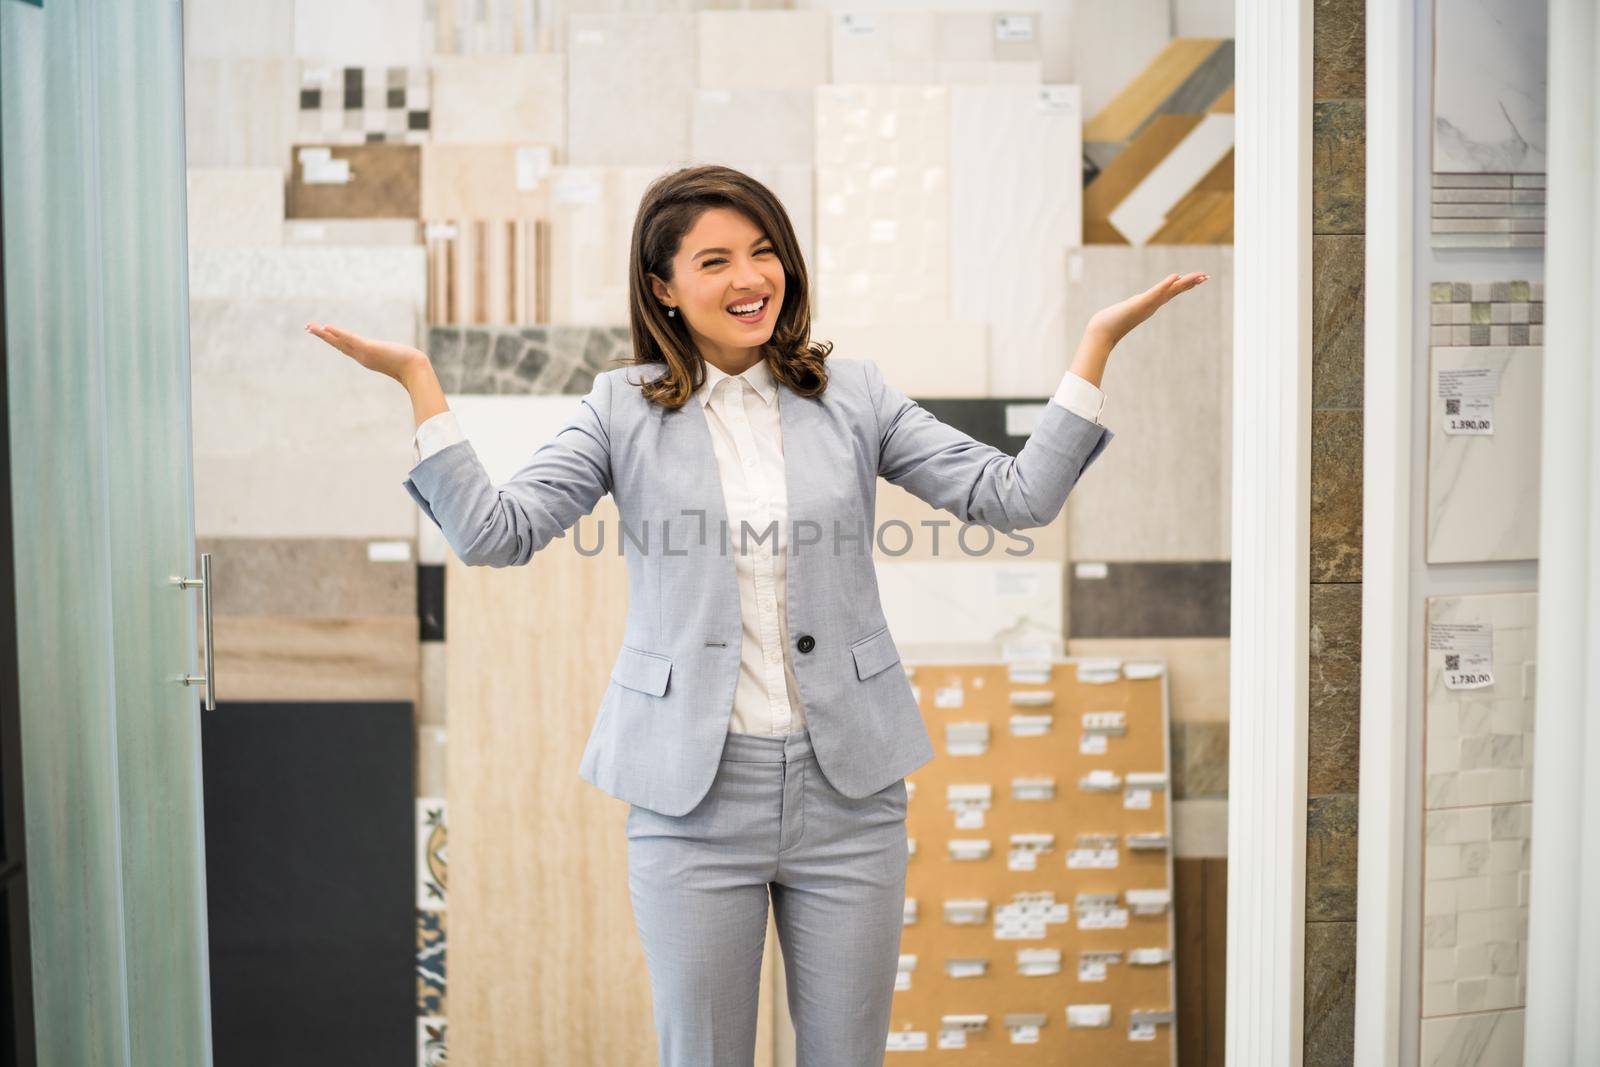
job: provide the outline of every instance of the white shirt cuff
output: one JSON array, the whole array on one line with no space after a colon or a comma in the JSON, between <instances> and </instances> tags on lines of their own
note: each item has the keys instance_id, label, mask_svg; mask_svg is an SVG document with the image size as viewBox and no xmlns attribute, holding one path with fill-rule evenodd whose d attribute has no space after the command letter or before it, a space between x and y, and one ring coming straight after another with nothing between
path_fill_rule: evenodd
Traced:
<instances>
[{"instance_id":1,"label":"white shirt cuff","mask_svg":"<svg viewBox=\"0 0 1600 1067\"><path fill-rule=\"evenodd\" d=\"M1065 375L1052 399L1056 403L1092 422L1099 423L1099 416L1104 404L1104 394L1100 388L1069 370Z\"/></svg>"},{"instance_id":2,"label":"white shirt cuff","mask_svg":"<svg viewBox=\"0 0 1600 1067\"><path fill-rule=\"evenodd\" d=\"M450 445L465 439L455 413L448 409L425 420L417 429L414 435L414 453L418 463Z\"/></svg>"}]
</instances>

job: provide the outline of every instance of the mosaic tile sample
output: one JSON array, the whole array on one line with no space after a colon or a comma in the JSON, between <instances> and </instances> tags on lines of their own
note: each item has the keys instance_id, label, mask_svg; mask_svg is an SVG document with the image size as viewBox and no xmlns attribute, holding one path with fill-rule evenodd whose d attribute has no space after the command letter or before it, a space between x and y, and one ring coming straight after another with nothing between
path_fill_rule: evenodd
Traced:
<instances>
[{"instance_id":1,"label":"mosaic tile sample","mask_svg":"<svg viewBox=\"0 0 1600 1067\"><path fill-rule=\"evenodd\" d=\"M576 165L664 164L685 161L689 148L690 110L698 72L697 27L693 12L653 14L575 14L568 16L567 161Z\"/></svg>"},{"instance_id":2,"label":"mosaic tile sample","mask_svg":"<svg viewBox=\"0 0 1600 1067\"><path fill-rule=\"evenodd\" d=\"M1544 286L1542 282L1517 281L1495 282L1444 282L1432 282L1430 289L1430 343L1435 346L1510 346L1543 345L1542 329L1544 318Z\"/></svg>"},{"instance_id":3,"label":"mosaic tile sample","mask_svg":"<svg viewBox=\"0 0 1600 1067\"><path fill-rule=\"evenodd\" d=\"M837 84L893 83L915 85L1040 81L1042 75L1038 11L1007 13L854 9L834 14L832 33L832 81Z\"/></svg>"},{"instance_id":4,"label":"mosaic tile sample","mask_svg":"<svg viewBox=\"0 0 1600 1067\"><path fill-rule=\"evenodd\" d=\"M950 87L950 196L952 205L949 245L951 317L988 324L991 359L987 391L993 395L1052 395L1069 365L1076 338L1068 321L1068 251L1082 243L1080 109L1076 86L956 86Z\"/></svg>"},{"instance_id":5,"label":"mosaic tile sample","mask_svg":"<svg viewBox=\"0 0 1600 1067\"><path fill-rule=\"evenodd\" d=\"M271 246L282 244L284 220L284 174L279 168L200 168L187 171L187 206L189 247L194 248Z\"/></svg>"},{"instance_id":6,"label":"mosaic tile sample","mask_svg":"<svg viewBox=\"0 0 1600 1067\"><path fill-rule=\"evenodd\" d=\"M550 223L540 220L520 219L503 221L459 220L429 221L423 228L427 249L427 320L436 324L534 323L548 321L550 310Z\"/></svg>"},{"instance_id":7,"label":"mosaic tile sample","mask_svg":"<svg viewBox=\"0 0 1600 1067\"><path fill-rule=\"evenodd\" d=\"M1483 624L1490 628L1494 685L1476 689L1450 689L1445 686L1445 651L1429 649L1425 713L1425 807L1429 810L1472 805L1503 804L1531 800L1535 713L1534 673L1537 654L1537 596L1534 592L1436 597L1428 598L1428 624Z\"/></svg>"},{"instance_id":8,"label":"mosaic tile sample","mask_svg":"<svg viewBox=\"0 0 1600 1067\"><path fill-rule=\"evenodd\" d=\"M361 65L414 65L426 63L432 46L426 0L294 0L294 48L296 57L315 63L351 63Z\"/></svg>"},{"instance_id":9,"label":"mosaic tile sample","mask_svg":"<svg viewBox=\"0 0 1600 1067\"><path fill-rule=\"evenodd\" d=\"M491 56L436 56L433 60L433 138L434 142L489 144L521 143L560 146L566 143L566 57L560 52L531 55Z\"/></svg>"},{"instance_id":10,"label":"mosaic tile sample","mask_svg":"<svg viewBox=\"0 0 1600 1067\"><path fill-rule=\"evenodd\" d=\"M572 325L623 325L629 322L628 258L633 224L645 189L668 168L657 166L601 167L557 166L551 180L550 322Z\"/></svg>"},{"instance_id":11,"label":"mosaic tile sample","mask_svg":"<svg viewBox=\"0 0 1600 1067\"><path fill-rule=\"evenodd\" d=\"M949 318L949 90L932 86L912 87L864 85L820 87L817 91L817 258L813 290L815 314L835 322Z\"/></svg>"},{"instance_id":12,"label":"mosaic tile sample","mask_svg":"<svg viewBox=\"0 0 1600 1067\"><path fill-rule=\"evenodd\" d=\"M420 210L420 145L369 143L357 145L296 145L289 157L289 181L286 197L287 218L417 218Z\"/></svg>"},{"instance_id":13,"label":"mosaic tile sample","mask_svg":"<svg viewBox=\"0 0 1600 1067\"><path fill-rule=\"evenodd\" d=\"M1544 243L1546 208L1545 176L1541 174L1455 174L1435 173L1432 180L1431 243L1437 247L1542 247Z\"/></svg>"},{"instance_id":14,"label":"mosaic tile sample","mask_svg":"<svg viewBox=\"0 0 1600 1067\"><path fill-rule=\"evenodd\" d=\"M429 331L427 350L446 394L585 394L591 389L596 373L623 365L612 361L632 357L631 331L625 327L538 326L486 328L433 326Z\"/></svg>"},{"instance_id":15,"label":"mosaic tile sample","mask_svg":"<svg viewBox=\"0 0 1600 1067\"><path fill-rule=\"evenodd\" d=\"M1067 323L1075 336L1096 310L1144 289L1170 273L1205 270L1211 280L1176 299L1117 346L1101 382L1107 400L1100 420L1123 438L1112 443L1068 498L1073 557L1080 560L1169 561L1228 559L1230 552L1230 518L1233 272L1230 246L1150 246L1142 249L1090 245L1080 250L1068 290ZM1129 440L1139 442L1136 448L1120 447Z\"/></svg>"},{"instance_id":16,"label":"mosaic tile sample","mask_svg":"<svg viewBox=\"0 0 1600 1067\"><path fill-rule=\"evenodd\" d=\"M1525 1004L1531 804L1521 803L1425 812L1424 827L1422 1014L1426 1017L1518 1007Z\"/></svg>"},{"instance_id":17,"label":"mosaic tile sample","mask_svg":"<svg viewBox=\"0 0 1600 1067\"><path fill-rule=\"evenodd\" d=\"M209 59L186 57L184 71L186 164L190 167L266 167L282 169L286 164L296 125L295 103L299 66L292 58L232 59Z\"/></svg>"},{"instance_id":18,"label":"mosaic tile sample","mask_svg":"<svg viewBox=\"0 0 1600 1067\"><path fill-rule=\"evenodd\" d=\"M424 143L429 137L430 123L429 69L425 66L359 67L355 66L335 67L301 64L296 138L306 143L353 144L372 142Z\"/></svg>"},{"instance_id":19,"label":"mosaic tile sample","mask_svg":"<svg viewBox=\"0 0 1600 1067\"><path fill-rule=\"evenodd\" d=\"M807 88L828 82L830 74L829 49L833 18L827 11L799 10L737 11L717 10L697 12L698 52L698 85L703 88Z\"/></svg>"},{"instance_id":20,"label":"mosaic tile sample","mask_svg":"<svg viewBox=\"0 0 1600 1067\"><path fill-rule=\"evenodd\" d=\"M1427 559L1430 563L1536 559L1539 547L1540 456L1542 432L1542 346L1485 346L1431 348L1429 412ZM1468 392L1486 394L1487 400L1467 396ZM1447 396L1453 387L1464 396Z\"/></svg>"},{"instance_id":21,"label":"mosaic tile sample","mask_svg":"<svg viewBox=\"0 0 1600 1067\"><path fill-rule=\"evenodd\" d=\"M690 152L694 162L722 162L737 160L747 163L812 165L815 152L815 106L811 89L701 89L695 92L692 107Z\"/></svg>"}]
</instances>

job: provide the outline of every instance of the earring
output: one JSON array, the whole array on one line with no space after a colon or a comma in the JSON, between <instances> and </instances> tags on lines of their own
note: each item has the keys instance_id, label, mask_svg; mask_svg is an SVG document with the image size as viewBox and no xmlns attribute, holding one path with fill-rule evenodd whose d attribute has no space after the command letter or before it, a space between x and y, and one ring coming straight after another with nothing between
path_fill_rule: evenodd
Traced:
<instances>
[{"instance_id":1,"label":"earring","mask_svg":"<svg viewBox=\"0 0 1600 1067\"><path fill-rule=\"evenodd\" d=\"M675 317L676 313L676 307L669 307L667 313L668 317Z\"/></svg>"}]
</instances>

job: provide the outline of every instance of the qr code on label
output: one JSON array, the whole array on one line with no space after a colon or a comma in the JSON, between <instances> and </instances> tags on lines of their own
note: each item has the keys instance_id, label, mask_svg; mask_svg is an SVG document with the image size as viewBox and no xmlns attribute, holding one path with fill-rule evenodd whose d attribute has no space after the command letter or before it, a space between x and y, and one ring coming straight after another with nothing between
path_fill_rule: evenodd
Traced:
<instances>
[{"instance_id":1,"label":"qr code on label","mask_svg":"<svg viewBox=\"0 0 1600 1067\"><path fill-rule=\"evenodd\" d=\"M1445 657L1445 669L1452 672L1460 670L1460 654L1447 654Z\"/></svg>"},{"instance_id":2,"label":"qr code on label","mask_svg":"<svg viewBox=\"0 0 1600 1067\"><path fill-rule=\"evenodd\" d=\"M1445 400L1445 413L1448 415L1460 415L1460 400L1453 398Z\"/></svg>"}]
</instances>

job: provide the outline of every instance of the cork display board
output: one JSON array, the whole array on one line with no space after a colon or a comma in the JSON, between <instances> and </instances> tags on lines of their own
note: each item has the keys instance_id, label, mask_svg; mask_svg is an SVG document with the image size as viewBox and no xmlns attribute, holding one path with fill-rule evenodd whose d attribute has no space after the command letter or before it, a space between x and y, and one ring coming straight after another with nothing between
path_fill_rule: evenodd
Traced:
<instances>
[{"instance_id":1,"label":"cork display board","mask_svg":"<svg viewBox=\"0 0 1600 1067\"><path fill-rule=\"evenodd\" d=\"M1130 1067L1173 1067L1176 1045L1167 676L1160 660L1056 658L1026 660L905 661L935 750L934 760L907 777L909 858L901 955L888 1038L888 1061L964 1064L1113 1063Z\"/></svg>"}]
</instances>

